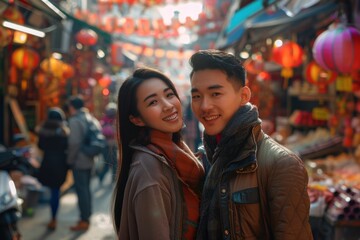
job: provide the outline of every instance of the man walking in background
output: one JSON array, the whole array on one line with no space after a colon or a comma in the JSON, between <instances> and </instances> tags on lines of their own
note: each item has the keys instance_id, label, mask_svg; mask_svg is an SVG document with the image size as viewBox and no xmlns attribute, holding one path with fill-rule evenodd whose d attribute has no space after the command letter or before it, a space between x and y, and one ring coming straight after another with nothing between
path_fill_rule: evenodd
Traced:
<instances>
[{"instance_id":1,"label":"man walking in background","mask_svg":"<svg viewBox=\"0 0 360 240\"><path fill-rule=\"evenodd\" d=\"M89 227L92 210L90 183L92 170L94 163L94 159L84 154L81 149L86 136L88 125L88 119L92 119L89 112L84 106L84 102L82 96L72 96L69 100L68 104L70 117L69 120L70 133L68 143L69 143L68 154L68 163L73 173L75 190L78 198L78 206L80 213L80 218L77 224L69 228L73 231L86 231Z\"/></svg>"}]
</instances>

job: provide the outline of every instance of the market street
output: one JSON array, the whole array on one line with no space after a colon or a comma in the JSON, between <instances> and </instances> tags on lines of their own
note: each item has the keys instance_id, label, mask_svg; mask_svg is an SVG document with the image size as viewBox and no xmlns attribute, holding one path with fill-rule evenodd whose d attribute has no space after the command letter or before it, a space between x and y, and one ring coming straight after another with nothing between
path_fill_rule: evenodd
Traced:
<instances>
[{"instance_id":1,"label":"market street","mask_svg":"<svg viewBox=\"0 0 360 240\"><path fill-rule=\"evenodd\" d=\"M73 189L70 190L62 196L58 214L57 227L55 231L49 231L47 228L47 224L50 219L50 207L45 202L37 205L34 215L31 217L23 217L20 221L18 225L24 240L95 240L116 240L110 215L111 203L112 185L110 182L110 177L109 173L107 177L104 181L103 185L100 186L96 177L92 178L91 187L93 195L93 211L90 228L85 232L74 232L70 231L69 227L75 224L78 220L77 198Z\"/></svg>"}]
</instances>

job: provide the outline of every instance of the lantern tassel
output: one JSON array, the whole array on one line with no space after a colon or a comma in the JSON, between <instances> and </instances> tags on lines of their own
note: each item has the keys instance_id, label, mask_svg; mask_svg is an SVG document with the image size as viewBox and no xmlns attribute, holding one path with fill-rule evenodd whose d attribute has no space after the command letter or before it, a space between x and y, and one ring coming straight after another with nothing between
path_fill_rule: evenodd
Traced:
<instances>
[{"instance_id":1,"label":"lantern tassel","mask_svg":"<svg viewBox=\"0 0 360 240\"><path fill-rule=\"evenodd\" d=\"M288 86L288 79L292 77L294 73L293 74L293 69L289 67L284 67L283 69L282 67L281 76L285 78L284 79L283 87L285 90Z\"/></svg>"}]
</instances>

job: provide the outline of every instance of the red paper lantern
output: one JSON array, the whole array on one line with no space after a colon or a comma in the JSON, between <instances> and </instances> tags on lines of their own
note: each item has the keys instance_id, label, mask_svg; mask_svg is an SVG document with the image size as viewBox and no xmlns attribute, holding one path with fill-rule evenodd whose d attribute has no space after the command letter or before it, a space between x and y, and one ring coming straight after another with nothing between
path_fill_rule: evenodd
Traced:
<instances>
[{"instance_id":1,"label":"red paper lantern","mask_svg":"<svg viewBox=\"0 0 360 240\"><path fill-rule=\"evenodd\" d=\"M283 68L281 72L281 77L282 75L285 79L284 84L284 88L287 88L287 83L289 78L293 76L293 72L292 68L301 65L303 61L303 57L304 53L302 48L296 43L291 41L286 41L280 46L275 46L272 50L272 57L274 61L282 66L283 66Z\"/></svg>"},{"instance_id":2,"label":"red paper lantern","mask_svg":"<svg viewBox=\"0 0 360 240\"><path fill-rule=\"evenodd\" d=\"M326 86L330 84L336 80L337 74L334 72L325 70L318 65L315 61L311 61L306 67L305 73L306 77L306 80L312 84L317 85L319 93L326 93L327 89L326 90Z\"/></svg>"},{"instance_id":3,"label":"red paper lantern","mask_svg":"<svg viewBox=\"0 0 360 240\"><path fill-rule=\"evenodd\" d=\"M335 23L330 25L329 29L320 34L316 39L312 48L313 54L315 60L319 65L325 69L338 72L344 74L350 74L354 71L358 71L360 68L360 60L359 56L360 50L360 31L353 27L348 27L343 24L339 23Z\"/></svg>"},{"instance_id":4,"label":"red paper lantern","mask_svg":"<svg viewBox=\"0 0 360 240\"><path fill-rule=\"evenodd\" d=\"M273 48L272 53L273 60L277 63L286 68L289 68L296 67L302 64L303 60L303 50L297 43L290 41L288 41L283 43L283 45L276 47Z\"/></svg>"},{"instance_id":5,"label":"red paper lantern","mask_svg":"<svg viewBox=\"0 0 360 240\"><path fill-rule=\"evenodd\" d=\"M29 71L34 69L38 66L40 59L38 53L31 49L24 47L22 47L15 50L12 55L12 64L14 64L18 69L29 70Z\"/></svg>"},{"instance_id":6,"label":"red paper lantern","mask_svg":"<svg viewBox=\"0 0 360 240\"><path fill-rule=\"evenodd\" d=\"M96 44L98 40L98 36L96 32L90 29L82 29L76 34L76 38L77 42L78 42L86 46L92 46Z\"/></svg>"}]
</instances>

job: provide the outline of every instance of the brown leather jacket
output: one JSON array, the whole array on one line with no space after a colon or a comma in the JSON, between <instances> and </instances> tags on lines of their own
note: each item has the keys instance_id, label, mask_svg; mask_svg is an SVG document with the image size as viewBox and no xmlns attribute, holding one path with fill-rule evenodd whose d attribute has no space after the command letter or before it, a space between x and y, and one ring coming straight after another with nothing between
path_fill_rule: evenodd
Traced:
<instances>
[{"instance_id":1,"label":"brown leather jacket","mask_svg":"<svg viewBox=\"0 0 360 240\"><path fill-rule=\"evenodd\" d=\"M221 206L227 206L227 209L222 208L223 213L227 213L228 219L223 220L224 226L222 226L224 239L243 239L252 240L259 239L263 240L272 239L290 240L301 239L307 240L313 239L311 229L309 222L309 210L310 204L307 192L308 176L302 160L293 153L273 140L261 131L254 130L253 135L248 144L252 145L256 150L256 155L257 161L245 167L236 170L230 178L228 184L223 184L224 188L220 188L221 194L227 195L229 199L227 203L222 202ZM228 195L226 191L230 191Z\"/></svg>"},{"instance_id":2,"label":"brown leather jacket","mask_svg":"<svg viewBox=\"0 0 360 240\"><path fill-rule=\"evenodd\" d=\"M169 165L164 157L156 154L145 147L144 146L131 146L135 151L124 196L123 208L120 227L118 234L118 240L147 239L151 239L178 240L182 239L182 234L183 218L185 206L182 199L181 184L177 177L175 170Z\"/></svg>"}]
</instances>

